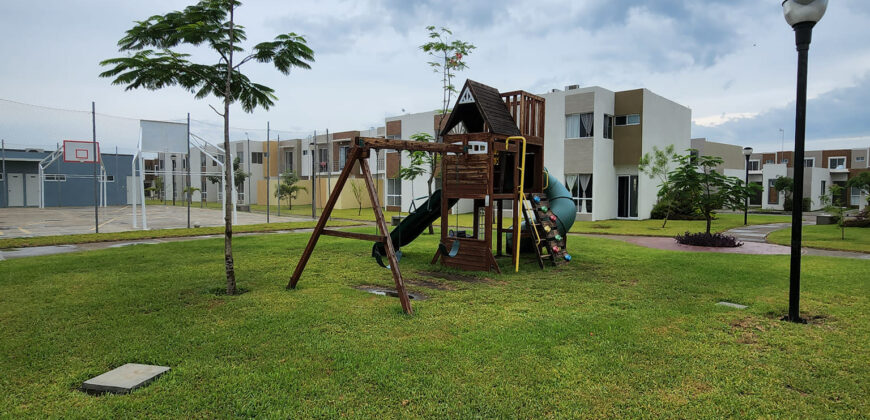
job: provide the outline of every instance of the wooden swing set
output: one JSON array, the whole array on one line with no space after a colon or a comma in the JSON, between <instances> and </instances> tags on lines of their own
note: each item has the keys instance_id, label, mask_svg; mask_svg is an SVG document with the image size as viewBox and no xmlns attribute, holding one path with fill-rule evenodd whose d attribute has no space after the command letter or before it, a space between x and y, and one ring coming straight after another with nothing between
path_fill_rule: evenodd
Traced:
<instances>
[{"instance_id":1,"label":"wooden swing set","mask_svg":"<svg viewBox=\"0 0 870 420\"><path fill-rule=\"evenodd\" d=\"M321 235L331 236L383 243L402 308L407 315L413 312L399 267L395 248L390 238L390 234L378 197L368 161L371 149L380 150L421 151L445 154L452 153L458 155L466 152L461 145L364 137L355 137L346 164L339 177L334 191L330 196L287 287L289 289L294 289ZM380 234L376 235L333 230L324 228L345 185L345 183L358 163L365 182Z\"/></svg>"}]
</instances>

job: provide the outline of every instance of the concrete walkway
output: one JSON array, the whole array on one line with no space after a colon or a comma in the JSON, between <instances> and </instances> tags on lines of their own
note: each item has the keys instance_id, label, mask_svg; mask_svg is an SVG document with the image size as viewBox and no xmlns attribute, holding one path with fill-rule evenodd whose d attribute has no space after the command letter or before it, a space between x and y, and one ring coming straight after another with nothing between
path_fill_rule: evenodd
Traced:
<instances>
[{"instance_id":1,"label":"concrete walkway","mask_svg":"<svg viewBox=\"0 0 870 420\"><path fill-rule=\"evenodd\" d=\"M743 226L729 230L724 233L735 237L742 242L743 246L731 248L703 247L678 244L672 237L655 237L616 235L583 234L583 236L598 237L618 240L650 248L676 251L725 253L759 255L787 255L791 253L791 247L766 242L766 238L771 232L790 227L790 223L773 223L775 224L753 225ZM827 250L803 247L801 253L805 255L834 257L870 260L870 254L857 252ZM804 221L804 225L815 224L811 221Z\"/></svg>"},{"instance_id":2,"label":"concrete walkway","mask_svg":"<svg viewBox=\"0 0 870 420\"><path fill-rule=\"evenodd\" d=\"M218 238L223 238L223 234L216 234L214 235L205 235L186 237L162 238L120 241L103 242L80 244L29 247L14 249L0 249L0 261L8 259L12 259L59 254L75 252L114 248L137 245L150 245L173 242L178 242ZM309 233L313 232L313 228L302 228L304 229L282 230L262 232L234 233L232 237L289 233ZM355 227L366 226L365 222L357 226L344 226L336 229L354 228Z\"/></svg>"}]
</instances>

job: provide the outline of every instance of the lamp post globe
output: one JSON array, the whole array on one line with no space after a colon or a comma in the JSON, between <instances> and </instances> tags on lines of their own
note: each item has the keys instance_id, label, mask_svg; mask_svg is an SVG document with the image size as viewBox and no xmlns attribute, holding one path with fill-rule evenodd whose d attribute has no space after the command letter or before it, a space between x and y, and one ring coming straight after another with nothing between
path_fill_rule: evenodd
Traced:
<instances>
[{"instance_id":1,"label":"lamp post globe","mask_svg":"<svg viewBox=\"0 0 870 420\"><path fill-rule=\"evenodd\" d=\"M753 151L752 147L743 147L743 153L745 157L745 186L749 187L748 186L749 159ZM748 212L749 198L748 195L745 199L744 208L744 225L748 225Z\"/></svg>"},{"instance_id":2,"label":"lamp post globe","mask_svg":"<svg viewBox=\"0 0 870 420\"><path fill-rule=\"evenodd\" d=\"M782 4L784 16L788 24L794 29L796 48L798 53L795 134L794 163L794 182L793 195L791 253L789 297L789 307L788 314L784 319L792 322L803 323L799 312L800 289L801 241L805 148L808 53L812 35L812 29L823 16L827 7L827 0L784 0Z\"/></svg>"}]
</instances>

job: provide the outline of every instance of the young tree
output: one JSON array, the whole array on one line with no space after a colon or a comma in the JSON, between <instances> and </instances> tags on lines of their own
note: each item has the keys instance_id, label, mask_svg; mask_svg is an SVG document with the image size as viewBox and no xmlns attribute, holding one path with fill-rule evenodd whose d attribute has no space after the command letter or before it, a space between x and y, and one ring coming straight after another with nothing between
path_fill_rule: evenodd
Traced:
<instances>
[{"instance_id":1,"label":"young tree","mask_svg":"<svg viewBox=\"0 0 870 420\"><path fill-rule=\"evenodd\" d=\"M351 187L353 195L355 199L358 204L358 215L361 215L362 203L364 191L361 183L351 182Z\"/></svg>"},{"instance_id":2,"label":"young tree","mask_svg":"<svg viewBox=\"0 0 870 420\"><path fill-rule=\"evenodd\" d=\"M254 82L241 72L241 67L252 60L262 63L272 63L282 74L288 74L292 68L309 69L314 53L307 45L304 37L291 32L279 35L272 41L256 44L241 60L236 60L236 54L242 55L246 52L240 45L247 37L243 26L235 24L234 15L241 2L237 0L201 0L183 10L152 16L135 24L118 43L121 52L127 52L127 56L104 60L99 64L112 67L99 76L113 78L113 84L126 85L126 90L141 88L155 90L171 86L179 86L202 98L212 95L223 101L223 112L211 107L224 120L224 150L229 151L230 106L238 102L245 112L251 112L258 107L269 109L277 98L271 88ZM228 199L225 220L225 250L226 292L231 295L236 293L236 286L232 246L232 234L231 201ZM215 54L215 60L209 64L191 62L191 54L180 52L178 48L185 48L205 46ZM227 179L233 175L227 152L224 167ZM224 192L229 196L231 192L228 185Z\"/></svg>"},{"instance_id":3,"label":"young tree","mask_svg":"<svg viewBox=\"0 0 870 420\"><path fill-rule=\"evenodd\" d=\"M435 180L435 176L437 172L441 154L439 153L428 152L422 154L422 163L427 169L429 176L427 180L427 189L429 197L431 197L433 193L433 181ZM435 140L433 136L427 133L421 133L411 134L411 140L425 142L432 142ZM429 234L434 234L433 226L430 223L429 228Z\"/></svg>"},{"instance_id":4,"label":"young tree","mask_svg":"<svg viewBox=\"0 0 870 420\"><path fill-rule=\"evenodd\" d=\"M774 190L784 193L784 205L783 207L785 211L791 211L793 204L794 181L792 178L785 176L777 176L774 182Z\"/></svg>"},{"instance_id":5,"label":"young tree","mask_svg":"<svg viewBox=\"0 0 870 420\"><path fill-rule=\"evenodd\" d=\"M163 195L164 187L163 176L155 177L151 187L147 188L155 194L165 203L165 198Z\"/></svg>"},{"instance_id":6,"label":"young tree","mask_svg":"<svg viewBox=\"0 0 870 420\"><path fill-rule=\"evenodd\" d=\"M438 29L434 26L427 26L429 41L419 47L433 59L428 63L435 73L440 73L442 86L442 105L438 127L442 127L451 99L452 94L457 92L451 81L457 72L467 68L464 58L476 48L473 44L452 38L453 34L448 28L442 27Z\"/></svg>"},{"instance_id":7,"label":"young tree","mask_svg":"<svg viewBox=\"0 0 870 420\"><path fill-rule=\"evenodd\" d=\"M427 172L424 165L427 153L423 151L411 151L409 154L409 166L399 168L399 178L411 181L411 185L412 197L411 204L409 207L409 214L411 211L411 206L414 206L415 199L414 194L414 185L413 180Z\"/></svg>"},{"instance_id":8,"label":"young tree","mask_svg":"<svg viewBox=\"0 0 870 420\"><path fill-rule=\"evenodd\" d=\"M444 120L447 115L449 106L451 102L452 94L457 92L452 80L456 73L468 67L464 59L476 48L473 44L456 39L452 39L453 33L448 28L442 27L438 29L434 26L427 26L429 42L423 44L419 47L431 57L431 61L427 62L434 72L441 74L442 94L442 101L439 120L435 134L438 138L421 133L416 134L411 136L413 140L422 141L440 141L440 131L444 124ZM429 166L429 178L427 182L428 195L431 197L433 193L432 185L435 178L440 154L429 152L424 162ZM429 234L434 234L433 226L429 225Z\"/></svg>"},{"instance_id":9,"label":"young tree","mask_svg":"<svg viewBox=\"0 0 870 420\"><path fill-rule=\"evenodd\" d=\"M743 209L745 199L755 192L757 185L746 186L740 178L726 176L715 171L716 167L724 162L722 158L709 156L692 156L691 149L689 154L676 157L678 165L669 175L671 182L672 193L678 194L689 202L691 206L699 211L704 215L706 222L706 233L710 235L712 219L716 210L726 208L737 210Z\"/></svg>"},{"instance_id":10,"label":"young tree","mask_svg":"<svg viewBox=\"0 0 870 420\"><path fill-rule=\"evenodd\" d=\"M653 154L647 153L641 158L638 167L641 172L651 178L659 180L660 186L658 196L659 201L665 206L666 212L662 226L664 228L669 218L672 205L673 197L671 190L671 182L669 177L670 167L671 163L676 159L676 154L673 145L669 145L660 151L657 146L653 146Z\"/></svg>"},{"instance_id":11,"label":"young tree","mask_svg":"<svg viewBox=\"0 0 870 420\"><path fill-rule=\"evenodd\" d=\"M281 199L286 198L288 199L288 210L292 210L292 199L295 199L299 191L307 191L307 188L297 185L299 178L294 172L289 170L280 175L281 181L276 188L275 195L278 200L278 205L279 217L280 215L280 203Z\"/></svg>"},{"instance_id":12,"label":"young tree","mask_svg":"<svg viewBox=\"0 0 870 420\"><path fill-rule=\"evenodd\" d=\"M835 184L828 187L828 193L824 194L819 197L821 202L824 206L824 210L833 215L837 216L837 223L841 230L841 240L845 240L845 219L848 208L844 205L843 198L843 194L844 188Z\"/></svg>"},{"instance_id":13,"label":"young tree","mask_svg":"<svg viewBox=\"0 0 870 420\"><path fill-rule=\"evenodd\" d=\"M183 188L183 192L185 195L187 203L191 203L192 201L192 194L196 192L196 191L200 191L200 188L189 186Z\"/></svg>"}]
</instances>

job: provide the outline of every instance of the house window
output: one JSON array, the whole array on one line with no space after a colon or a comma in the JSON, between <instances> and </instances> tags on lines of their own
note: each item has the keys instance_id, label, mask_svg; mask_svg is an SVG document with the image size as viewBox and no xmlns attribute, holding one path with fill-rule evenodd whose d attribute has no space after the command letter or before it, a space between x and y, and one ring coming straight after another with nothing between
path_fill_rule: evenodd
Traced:
<instances>
[{"instance_id":1,"label":"house window","mask_svg":"<svg viewBox=\"0 0 870 420\"><path fill-rule=\"evenodd\" d=\"M814 158L805 158L805 167L814 167L815 163L815 162Z\"/></svg>"},{"instance_id":2,"label":"house window","mask_svg":"<svg viewBox=\"0 0 870 420\"><path fill-rule=\"evenodd\" d=\"M398 135L388 135L387 134L386 139L400 139L402 138Z\"/></svg>"},{"instance_id":3,"label":"house window","mask_svg":"<svg viewBox=\"0 0 870 420\"><path fill-rule=\"evenodd\" d=\"M826 185L826 180L821 180L821 195L825 195L827 194Z\"/></svg>"},{"instance_id":4,"label":"house window","mask_svg":"<svg viewBox=\"0 0 870 420\"><path fill-rule=\"evenodd\" d=\"M758 171L759 169L759 164L760 164L759 160L749 160L748 165L748 170L751 171Z\"/></svg>"},{"instance_id":5,"label":"house window","mask_svg":"<svg viewBox=\"0 0 870 420\"><path fill-rule=\"evenodd\" d=\"M254 164L262 164L263 162L263 152L252 152L251 155L251 163Z\"/></svg>"},{"instance_id":6,"label":"house window","mask_svg":"<svg viewBox=\"0 0 870 420\"><path fill-rule=\"evenodd\" d=\"M593 113L585 113L583 114L572 114L566 115L566 138L578 138L593 137Z\"/></svg>"},{"instance_id":7,"label":"house window","mask_svg":"<svg viewBox=\"0 0 870 420\"><path fill-rule=\"evenodd\" d=\"M570 190L572 198L575 203L577 213L591 213L592 209L592 174L574 174L572 175L566 175L566 187Z\"/></svg>"},{"instance_id":8,"label":"house window","mask_svg":"<svg viewBox=\"0 0 870 420\"><path fill-rule=\"evenodd\" d=\"M640 114L628 114L630 115L618 116L615 117L615 125L618 126L636 125L640 124Z\"/></svg>"},{"instance_id":9,"label":"house window","mask_svg":"<svg viewBox=\"0 0 870 420\"><path fill-rule=\"evenodd\" d=\"M607 139L613 139L613 116L605 114L604 117L604 128L603 137Z\"/></svg>"},{"instance_id":10,"label":"house window","mask_svg":"<svg viewBox=\"0 0 870 420\"><path fill-rule=\"evenodd\" d=\"M345 166L347 158L347 154L349 150L350 146L342 146L339 150L339 166L338 170L342 170Z\"/></svg>"},{"instance_id":11,"label":"house window","mask_svg":"<svg viewBox=\"0 0 870 420\"><path fill-rule=\"evenodd\" d=\"M284 153L285 169L288 171L293 171L294 169L293 151L285 151Z\"/></svg>"},{"instance_id":12,"label":"house window","mask_svg":"<svg viewBox=\"0 0 870 420\"><path fill-rule=\"evenodd\" d=\"M766 159L765 162L765 164L774 164L774 160L772 159Z\"/></svg>"},{"instance_id":13,"label":"house window","mask_svg":"<svg viewBox=\"0 0 870 420\"><path fill-rule=\"evenodd\" d=\"M829 158L829 163L828 168L831 169L846 169L846 158L844 157L833 157Z\"/></svg>"},{"instance_id":14,"label":"house window","mask_svg":"<svg viewBox=\"0 0 870 420\"><path fill-rule=\"evenodd\" d=\"M319 150L318 148L319 164L319 170L320 172L324 172L328 171L328 156L327 149L325 148L320 148Z\"/></svg>"},{"instance_id":15,"label":"house window","mask_svg":"<svg viewBox=\"0 0 870 420\"><path fill-rule=\"evenodd\" d=\"M158 170L160 170L164 169L164 161L165 160L161 159L159 160L158 161Z\"/></svg>"},{"instance_id":16,"label":"house window","mask_svg":"<svg viewBox=\"0 0 870 420\"><path fill-rule=\"evenodd\" d=\"M177 166L177 163L175 159L172 159L172 170L175 171Z\"/></svg>"},{"instance_id":17,"label":"house window","mask_svg":"<svg viewBox=\"0 0 870 420\"><path fill-rule=\"evenodd\" d=\"M3 173L1 171L0 173L0 181L3 181L4 179Z\"/></svg>"},{"instance_id":18,"label":"house window","mask_svg":"<svg viewBox=\"0 0 870 420\"><path fill-rule=\"evenodd\" d=\"M45 177L45 181L50 182L66 182L67 178L66 179L66 175L51 174L47 174L43 177Z\"/></svg>"},{"instance_id":19,"label":"house window","mask_svg":"<svg viewBox=\"0 0 870 420\"><path fill-rule=\"evenodd\" d=\"M401 178L395 178L393 179L387 179L387 196L386 198L387 204L389 206L401 207Z\"/></svg>"},{"instance_id":20,"label":"house window","mask_svg":"<svg viewBox=\"0 0 870 420\"><path fill-rule=\"evenodd\" d=\"M107 175L105 176L104 177L104 182L113 182L115 181L115 177L112 175Z\"/></svg>"},{"instance_id":21,"label":"house window","mask_svg":"<svg viewBox=\"0 0 870 420\"><path fill-rule=\"evenodd\" d=\"M856 156L855 159L856 162L864 162L865 160L865 156Z\"/></svg>"},{"instance_id":22,"label":"house window","mask_svg":"<svg viewBox=\"0 0 870 420\"><path fill-rule=\"evenodd\" d=\"M787 164L789 163L789 159L785 158L786 159L781 159L781 163L783 164Z\"/></svg>"}]
</instances>

